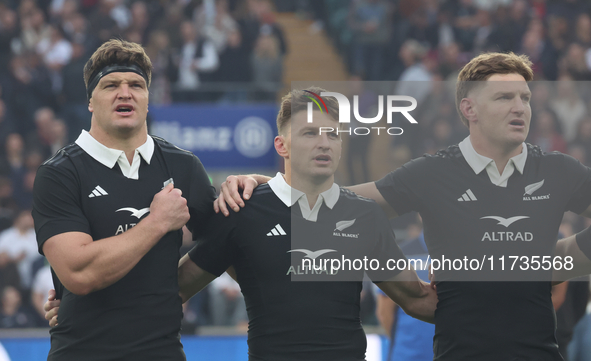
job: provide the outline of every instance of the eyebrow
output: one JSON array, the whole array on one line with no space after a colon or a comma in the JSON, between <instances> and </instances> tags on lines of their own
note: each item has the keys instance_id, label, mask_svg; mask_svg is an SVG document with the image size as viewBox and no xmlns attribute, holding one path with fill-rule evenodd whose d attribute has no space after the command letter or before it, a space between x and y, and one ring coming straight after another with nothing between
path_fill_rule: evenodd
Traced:
<instances>
[{"instance_id":1,"label":"eyebrow","mask_svg":"<svg viewBox=\"0 0 591 361\"><path fill-rule=\"evenodd\" d=\"M302 128L301 129L302 132L310 130L317 130L320 128L317 126L313 126L310 125L306 126Z\"/></svg>"},{"instance_id":2,"label":"eyebrow","mask_svg":"<svg viewBox=\"0 0 591 361\"><path fill-rule=\"evenodd\" d=\"M515 91L500 91L493 94L493 97L509 95L512 96L517 92ZM527 91L523 92L520 91L516 93L520 93L522 95L531 96L531 91Z\"/></svg>"},{"instance_id":3,"label":"eyebrow","mask_svg":"<svg viewBox=\"0 0 591 361\"><path fill-rule=\"evenodd\" d=\"M104 79L104 78L100 80L99 85L100 83L107 84L119 84L123 82L125 80L119 79ZM133 84L139 84L144 85L146 84L144 79L143 78L141 79L132 79L127 81L128 83Z\"/></svg>"}]
</instances>

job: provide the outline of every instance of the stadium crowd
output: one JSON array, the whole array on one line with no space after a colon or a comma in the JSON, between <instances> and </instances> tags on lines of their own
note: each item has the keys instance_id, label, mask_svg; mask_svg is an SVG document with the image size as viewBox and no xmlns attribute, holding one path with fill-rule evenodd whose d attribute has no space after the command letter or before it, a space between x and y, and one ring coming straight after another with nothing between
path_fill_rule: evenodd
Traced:
<instances>
[{"instance_id":1,"label":"stadium crowd","mask_svg":"<svg viewBox=\"0 0 591 361\"><path fill-rule=\"evenodd\" d=\"M544 151L558 151L570 154L586 165L591 164L591 88L584 80L591 80L591 4L577 0L422 0L312 0L296 2L277 0L188 0L166 1L90 0L2 0L0 7L0 328L46 326L42 305L52 282L48 266L38 252L30 214L32 186L38 166L63 146L71 142L90 122L82 70L90 54L105 40L118 37L143 44L154 65L151 92L151 103L273 101L283 74L282 60L289 48L280 25L276 21L275 10L295 11L315 19L309 31L325 30L341 53L351 75L357 79L411 82L422 81L429 86L416 91L415 98L430 105L417 108L420 128L393 142L393 153L402 155L403 161L458 143L468 134L466 128L458 121L452 92L448 88L460 68L474 56L484 51L511 51L528 55L534 64L536 82L532 84L533 120L528 142L540 145ZM210 295L199 295L185 312L187 325L221 324L234 325L246 320L239 292L231 282L222 279L210 289ZM562 236L572 235L588 225L582 218L567 214L561 228ZM368 306L364 317L371 324L373 295L366 293ZM358 152L368 154L368 144L361 144Z\"/></svg>"}]
</instances>

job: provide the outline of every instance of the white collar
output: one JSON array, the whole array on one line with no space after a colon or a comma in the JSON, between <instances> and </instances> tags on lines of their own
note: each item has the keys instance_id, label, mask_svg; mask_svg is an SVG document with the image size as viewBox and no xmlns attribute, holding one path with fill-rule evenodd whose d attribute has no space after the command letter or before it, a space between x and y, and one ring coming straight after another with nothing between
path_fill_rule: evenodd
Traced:
<instances>
[{"instance_id":1,"label":"white collar","mask_svg":"<svg viewBox=\"0 0 591 361\"><path fill-rule=\"evenodd\" d=\"M496 185L505 187L508 179L516 168L522 175L527 158L527 146L524 142L522 145L522 152L510 159L505 168L502 175L500 175L493 159L487 157L477 153L472 144L469 136L459 143L459 147L465 159L476 174L479 174L482 170L486 169L490 179Z\"/></svg>"},{"instance_id":2,"label":"white collar","mask_svg":"<svg viewBox=\"0 0 591 361\"><path fill-rule=\"evenodd\" d=\"M129 164L124 151L115 149L109 148L99 142L89 134L86 130L82 130L80 135L75 142L78 145L87 153L97 161L109 168L113 168L116 163L118 163L124 176L133 179L139 179L140 155L149 165L154 152L154 142L151 136L147 136L147 141L135 150L134 157L131 165Z\"/></svg>"},{"instance_id":3,"label":"white collar","mask_svg":"<svg viewBox=\"0 0 591 361\"><path fill-rule=\"evenodd\" d=\"M286 206L291 207L297 202L299 203L302 214L305 219L311 221L316 221L321 204L324 202L329 209L333 209L339 198L340 194L340 188L335 182L328 190L321 193L318 198L314 207L310 209L306 194L293 188L287 184L282 174L278 172L275 177L268 181L269 186L275 194Z\"/></svg>"}]
</instances>

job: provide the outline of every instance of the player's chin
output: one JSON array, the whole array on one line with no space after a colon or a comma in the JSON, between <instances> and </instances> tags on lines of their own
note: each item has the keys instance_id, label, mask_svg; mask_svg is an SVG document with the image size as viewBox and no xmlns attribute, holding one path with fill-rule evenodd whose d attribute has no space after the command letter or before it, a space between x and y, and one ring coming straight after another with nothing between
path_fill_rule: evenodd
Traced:
<instances>
[{"instance_id":1,"label":"player's chin","mask_svg":"<svg viewBox=\"0 0 591 361\"><path fill-rule=\"evenodd\" d=\"M312 175L316 178L327 178L333 176L336 170L334 167L330 166L331 167L328 166L324 167L317 167L313 170Z\"/></svg>"},{"instance_id":2,"label":"player's chin","mask_svg":"<svg viewBox=\"0 0 591 361\"><path fill-rule=\"evenodd\" d=\"M131 131L141 126L141 122L138 119L134 118L125 118L121 119L116 119L114 123L114 125L118 130L123 132L130 131Z\"/></svg>"},{"instance_id":3,"label":"player's chin","mask_svg":"<svg viewBox=\"0 0 591 361\"><path fill-rule=\"evenodd\" d=\"M518 145L522 143L526 140L528 134L527 130L522 130L520 131L514 131L509 134L507 138L507 141L515 145Z\"/></svg>"}]
</instances>

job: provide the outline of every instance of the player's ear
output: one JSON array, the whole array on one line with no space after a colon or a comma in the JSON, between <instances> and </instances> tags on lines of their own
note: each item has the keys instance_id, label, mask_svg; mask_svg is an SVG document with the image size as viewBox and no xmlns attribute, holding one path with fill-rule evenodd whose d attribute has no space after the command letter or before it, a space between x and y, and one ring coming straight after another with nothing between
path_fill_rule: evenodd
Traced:
<instances>
[{"instance_id":1,"label":"player's ear","mask_svg":"<svg viewBox=\"0 0 591 361\"><path fill-rule=\"evenodd\" d=\"M289 151L286 144L286 137L281 135L279 135L275 137L274 141L274 145L276 150L278 154L279 155L284 158L288 158L289 156Z\"/></svg>"},{"instance_id":2,"label":"player's ear","mask_svg":"<svg viewBox=\"0 0 591 361\"><path fill-rule=\"evenodd\" d=\"M88 108L89 112L93 113L92 112L94 111L92 103L92 98L91 98L88 103Z\"/></svg>"},{"instance_id":3,"label":"player's ear","mask_svg":"<svg viewBox=\"0 0 591 361\"><path fill-rule=\"evenodd\" d=\"M468 98L463 98L460 103L460 107L459 105L460 110L465 118L470 122L472 122L476 120L477 113L476 110L475 105L473 100Z\"/></svg>"}]
</instances>

